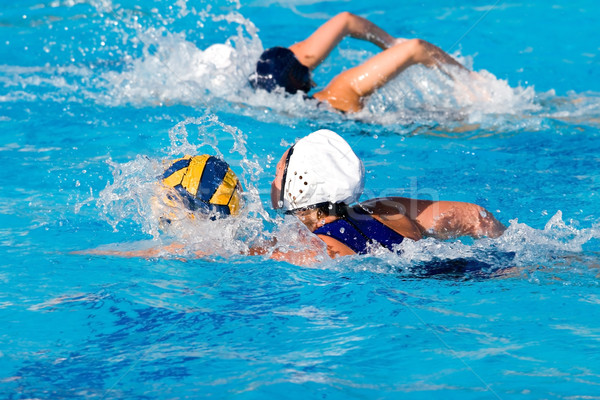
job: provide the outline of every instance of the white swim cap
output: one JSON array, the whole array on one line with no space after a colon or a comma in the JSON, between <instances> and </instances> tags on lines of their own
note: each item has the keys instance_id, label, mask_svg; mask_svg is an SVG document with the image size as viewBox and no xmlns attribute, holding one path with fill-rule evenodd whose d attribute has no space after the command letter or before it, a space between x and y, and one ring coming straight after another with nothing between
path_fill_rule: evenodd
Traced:
<instances>
[{"instance_id":1,"label":"white swim cap","mask_svg":"<svg viewBox=\"0 0 600 400\"><path fill-rule=\"evenodd\" d=\"M312 133L298 141L290 150L287 167L285 171L281 189L284 210L293 210L323 203L344 203L349 204L358 200L364 188L364 166L346 141L336 133L330 130L323 129Z\"/></svg>"}]
</instances>

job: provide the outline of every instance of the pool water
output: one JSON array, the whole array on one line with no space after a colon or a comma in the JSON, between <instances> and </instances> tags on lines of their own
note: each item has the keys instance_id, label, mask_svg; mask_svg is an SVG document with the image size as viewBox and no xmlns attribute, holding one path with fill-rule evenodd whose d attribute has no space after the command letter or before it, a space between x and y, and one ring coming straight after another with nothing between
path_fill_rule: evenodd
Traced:
<instances>
[{"instance_id":1,"label":"pool water","mask_svg":"<svg viewBox=\"0 0 600 400\"><path fill-rule=\"evenodd\" d=\"M0 4L0 160L3 172L0 178L0 394L7 399L59 399L308 398L600 399L600 206L600 37L597 33L597 1L514 2L442 1L433 2L264 0L236 1L24 0ZM297 139L319 128L333 129L345 137L366 165L365 198L388 195L473 202L483 206L509 227L501 238L404 241L401 256L384 253L321 261L306 268L243 253L250 247L276 238L283 248L295 248L306 233L292 218L276 214L269 205L270 182L282 152ZM419 66L410 68L371 97L361 113L343 115L296 96L256 93L247 87L247 78L263 48L300 41L328 18L345 10L367 17L396 37L419 37L433 42L479 73L480 79L455 79ZM183 219L169 228L161 227L154 203L156 180L166 160L205 151L226 158L246 188L243 218L215 221ZM347 38L314 73L318 86L377 52L372 45ZM147 259L72 253L90 249L127 250L159 247L175 241L188 245L185 254ZM210 252L210 256L193 257L194 251Z\"/></svg>"}]
</instances>

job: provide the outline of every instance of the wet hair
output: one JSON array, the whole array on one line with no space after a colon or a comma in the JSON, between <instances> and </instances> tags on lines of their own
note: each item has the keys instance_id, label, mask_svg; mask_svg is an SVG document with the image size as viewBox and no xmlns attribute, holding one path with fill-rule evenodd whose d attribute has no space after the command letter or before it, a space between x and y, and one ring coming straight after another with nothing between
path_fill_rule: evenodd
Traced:
<instances>
[{"instance_id":1,"label":"wet hair","mask_svg":"<svg viewBox=\"0 0 600 400\"><path fill-rule=\"evenodd\" d=\"M249 79L251 86L256 89L263 89L269 92L273 91L278 87L283 87L287 93L294 94L298 91L308 92L311 88L311 80L309 68L300 63L292 51L287 48L281 47L273 47L264 51L257 62L256 71Z\"/></svg>"}]
</instances>

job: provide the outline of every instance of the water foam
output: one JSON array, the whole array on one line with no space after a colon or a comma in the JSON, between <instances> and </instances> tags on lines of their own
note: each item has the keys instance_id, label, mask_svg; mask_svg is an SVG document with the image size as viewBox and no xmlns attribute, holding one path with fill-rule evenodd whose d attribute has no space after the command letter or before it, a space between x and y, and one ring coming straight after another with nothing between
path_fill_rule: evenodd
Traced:
<instances>
[{"instance_id":1,"label":"water foam","mask_svg":"<svg viewBox=\"0 0 600 400\"><path fill-rule=\"evenodd\" d=\"M571 271L576 268L590 269L592 276L597 273L598 266L593 260L587 261L580 257L584 245L593 245L595 239L600 239L600 222L590 227L578 229L575 220L567 224L562 218L562 212L558 211L549 220L543 229L536 229L516 220L512 220L503 235L496 239L484 238L476 240L466 239L443 241L431 238L415 241L405 240L400 246L401 256L382 251L377 254L378 260L372 267L375 272L395 272L399 270L408 274L429 274L439 269L445 272L454 268L469 272L479 273L483 272L491 276L520 275L524 273L530 273L531 269L544 271Z\"/></svg>"},{"instance_id":2,"label":"water foam","mask_svg":"<svg viewBox=\"0 0 600 400\"><path fill-rule=\"evenodd\" d=\"M391 125L401 122L407 124L417 122L422 124L439 123L462 126L476 123L478 129L489 129L500 124L504 115L517 117L529 115L540 110L540 106L536 102L536 93L533 87L511 87L506 80L499 79L489 72L484 70L473 72L460 71L451 67L446 68L452 73L451 77L436 69L432 69L417 65L409 68L376 92L368 101L364 110L358 116L370 122ZM464 58L456 55L457 60Z\"/></svg>"}]
</instances>

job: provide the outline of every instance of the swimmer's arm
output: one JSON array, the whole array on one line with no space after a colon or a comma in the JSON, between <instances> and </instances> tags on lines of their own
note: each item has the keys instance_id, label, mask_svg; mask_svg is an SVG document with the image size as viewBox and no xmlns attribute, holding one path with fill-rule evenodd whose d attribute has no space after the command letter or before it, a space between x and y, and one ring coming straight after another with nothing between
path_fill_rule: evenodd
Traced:
<instances>
[{"instance_id":1,"label":"swimmer's arm","mask_svg":"<svg viewBox=\"0 0 600 400\"><path fill-rule=\"evenodd\" d=\"M421 239L423 235L422 233L423 229L414 218L417 214L411 215L412 209L416 200L394 197L374 198L361 203L364 208L365 207L371 211L374 218L403 236L416 241Z\"/></svg>"},{"instance_id":2,"label":"swimmer's arm","mask_svg":"<svg viewBox=\"0 0 600 400\"><path fill-rule=\"evenodd\" d=\"M390 48L375 55L359 65L344 71L338 75L322 90L312 96L318 100L328 102L332 107L345 112L356 112L362 109L364 99L410 66L417 64L422 64L429 67L435 67L452 78L454 69L467 71L467 69L450 56L434 45L419 39L413 39L398 43ZM447 65L453 66L457 68L448 68Z\"/></svg>"},{"instance_id":3,"label":"swimmer's arm","mask_svg":"<svg viewBox=\"0 0 600 400\"><path fill-rule=\"evenodd\" d=\"M322 253L317 251L312 250L304 251L283 251L276 249L270 254L270 258L276 260L281 261L285 261L292 264L302 266L309 266L315 264L320 260L322 260Z\"/></svg>"},{"instance_id":4,"label":"swimmer's arm","mask_svg":"<svg viewBox=\"0 0 600 400\"><path fill-rule=\"evenodd\" d=\"M158 248L152 248L136 250L131 250L125 251L121 250L99 249L94 249L70 252L71 254L88 255L102 255L115 256L127 258L157 258L166 254L181 255L185 249L185 245L178 243L174 243L170 245ZM195 255L199 257L206 255L205 253L200 252L196 252Z\"/></svg>"},{"instance_id":5,"label":"swimmer's arm","mask_svg":"<svg viewBox=\"0 0 600 400\"><path fill-rule=\"evenodd\" d=\"M368 41L376 45L382 49L386 49L393 46L396 42L395 38L373 23L363 18L348 12L342 12L329 20L315 31L313 34L303 41L295 44L289 47L301 63L312 70L325 60L330 53L339 43L344 37L349 36Z\"/></svg>"},{"instance_id":6,"label":"swimmer's arm","mask_svg":"<svg viewBox=\"0 0 600 400\"><path fill-rule=\"evenodd\" d=\"M323 259L324 254L323 250L323 242L313 237L305 245L312 250L301 250L297 251L293 250L287 250L276 247L277 242L274 238L268 246L255 246L250 248L246 254L250 255L267 256L272 259L280 261L284 261L295 265L306 266L317 263ZM335 256L330 250L329 244L326 241L327 247L327 252L331 258L335 258ZM319 238L323 239L324 238L319 235ZM351 253L349 254L355 254L349 249Z\"/></svg>"},{"instance_id":7,"label":"swimmer's arm","mask_svg":"<svg viewBox=\"0 0 600 400\"><path fill-rule=\"evenodd\" d=\"M253 247L245 254L255 256L267 256L272 259L279 261L284 261L296 265L304 266L312 264L318 261L319 252L310 250L308 251L292 251L262 247Z\"/></svg>"},{"instance_id":8,"label":"swimmer's arm","mask_svg":"<svg viewBox=\"0 0 600 400\"><path fill-rule=\"evenodd\" d=\"M323 252L315 250L291 251L284 251L276 249L270 253L270 257L275 260L284 261L297 265L307 266L316 263L320 260L322 260ZM357 254L346 246L338 241L327 236L317 235L326 245L327 254L333 259L339 256ZM319 243L317 247L322 248L322 243Z\"/></svg>"},{"instance_id":9,"label":"swimmer's arm","mask_svg":"<svg viewBox=\"0 0 600 400\"><path fill-rule=\"evenodd\" d=\"M506 228L501 222L496 219L492 213L480 206L472 203L449 201L430 202L427 206L422 207L416 219L426 232L428 236L432 236L439 239L446 239L464 236L470 236L474 238L488 237L492 238L496 238L502 235Z\"/></svg>"},{"instance_id":10,"label":"swimmer's arm","mask_svg":"<svg viewBox=\"0 0 600 400\"><path fill-rule=\"evenodd\" d=\"M411 239L415 241L422 239L422 234L421 230L417 224L412 220L403 214L396 214L391 216L385 215L374 215L374 217L387 226L406 238Z\"/></svg>"}]
</instances>

